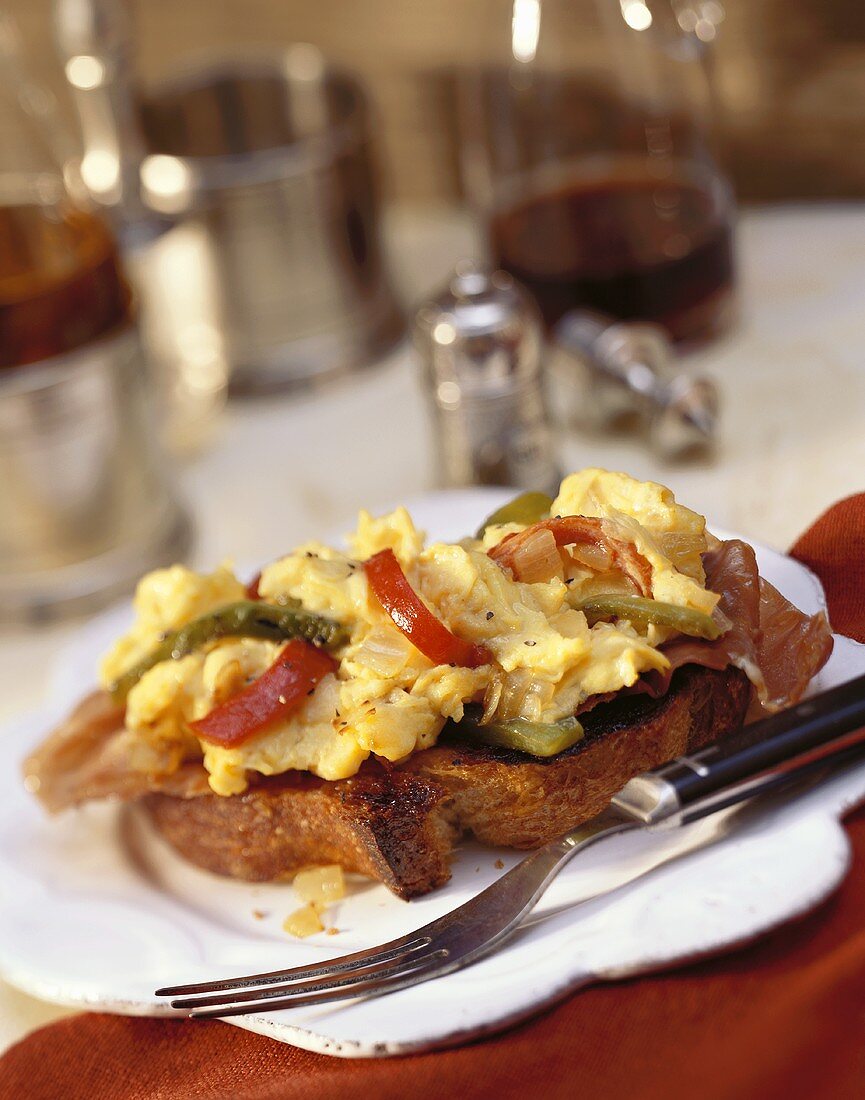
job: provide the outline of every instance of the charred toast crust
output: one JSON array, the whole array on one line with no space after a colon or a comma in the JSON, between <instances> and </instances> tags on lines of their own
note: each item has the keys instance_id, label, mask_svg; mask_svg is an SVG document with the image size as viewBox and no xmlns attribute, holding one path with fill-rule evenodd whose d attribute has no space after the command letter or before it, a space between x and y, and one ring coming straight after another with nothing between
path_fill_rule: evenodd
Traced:
<instances>
[{"instance_id":1,"label":"charred toast crust","mask_svg":"<svg viewBox=\"0 0 865 1100\"><path fill-rule=\"evenodd\" d=\"M454 832L440 808L449 796L444 788L421 777L389 770L372 760L350 779L331 782L297 772L259 781L242 795L227 797L208 795L184 800L160 794L147 795L142 804L158 831L188 860L215 873L251 881L272 881L290 877L303 866L333 862L382 882L400 897L418 896L446 882L450 876L448 861Z\"/></svg>"},{"instance_id":2,"label":"charred toast crust","mask_svg":"<svg viewBox=\"0 0 865 1100\"><path fill-rule=\"evenodd\" d=\"M744 674L732 668L719 672L702 668L683 668L675 676L669 692L657 701L647 696L625 696L595 709L584 717L585 738L554 758L540 759L511 751L473 745L463 739L445 738L434 748L413 757L404 765L440 782L452 792L451 812L460 827L487 844L524 849L536 848L604 809L612 795L631 777L740 728L750 699L751 687Z\"/></svg>"},{"instance_id":3,"label":"charred toast crust","mask_svg":"<svg viewBox=\"0 0 865 1100\"><path fill-rule=\"evenodd\" d=\"M449 731L434 748L417 753L399 767L386 767L372 759L353 778L329 782L299 772L260 781L242 795L223 797L209 794L185 800L165 794L149 794L142 802L154 826L186 859L215 873L253 881L271 881L290 876L303 865L338 862L346 869L380 880L401 898L417 897L447 882L453 842L466 831L487 844L525 849L538 847L600 811L628 778L741 727L752 691L744 674L732 667L720 672L686 665L675 674L669 692L658 700L644 695L623 696L584 715L585 739L546 761L517 752L479 745Z\"/></svg>"}]
</instances>

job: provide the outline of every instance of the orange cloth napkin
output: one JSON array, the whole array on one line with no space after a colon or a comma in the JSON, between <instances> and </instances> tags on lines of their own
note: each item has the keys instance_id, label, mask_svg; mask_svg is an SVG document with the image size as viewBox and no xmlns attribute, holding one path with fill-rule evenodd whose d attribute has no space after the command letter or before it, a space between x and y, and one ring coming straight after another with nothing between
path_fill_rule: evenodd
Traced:
<instances>
[{"instance_id":1,"label":"orange cloth napkin","mask_svg":"<svg viewBox=\"0 0 865 1100\"><path fill-rule=\"evenodd\" d=\"M189 1100L301 1100L379 1100L383 1098L526 1097L562 1098L603 1096L605 1100L676 1100L681 1097L717 1100L865 1097L865 809L846 821L855 854L851 871L836 895L807 917L773 932L745 950L660 975L599 985L579 992L533 1021L489 1040L443 1052L383 1060L344 1060L305 1052L224 1024L82 1015L47 1026L19 1042L0 1061L0 1097L36 1100ZM865 642L865 497L864 493L837 504L802 537L791 552L823 578L834 629Z\"/></svg>"}]
</instances>

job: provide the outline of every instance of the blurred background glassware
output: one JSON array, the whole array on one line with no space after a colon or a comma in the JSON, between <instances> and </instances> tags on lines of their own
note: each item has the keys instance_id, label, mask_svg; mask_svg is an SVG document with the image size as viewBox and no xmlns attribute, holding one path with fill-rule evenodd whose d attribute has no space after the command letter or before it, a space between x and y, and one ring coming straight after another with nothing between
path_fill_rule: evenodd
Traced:
<instances>
[{"instance_id":1,"label":"blurred background glassware","mask_svg":"<svg viewBox=\"0 0 865 1100\"><path fill-rule=\"evenodd\" d=\"M75 175L61 160L67 144L41 91L26 78L10 23L0 19L0 51L9 62L0 72L0 315L0 621L36 618L92 607L129 588L143 569L168 562L185 551L189 532L185 516L170 493L146 407L146 380L131 297L112 234L98 216L83 206L67 184Z\"/></svg>"},{"instance_id":2,"label":"blurred background glassware","mask_svg":"<svg viewBox=\"0 0 865 1100\"><path fill-rule=\"evenodd\" d=\"M493 262L508 270L534 294L549 327L575 306L594 309L622 320L639 319L661 324L675 341L703 340L720 332L729 320L733 286L732 193L712 150L712 86L706 54L721 8L666 0L505 0L487 5L499 13L490 30L500 35L501 64L462 71L457 79L463 185L486 225Z\"/></svg>"},{"instance_id":3,"label":"blurred background glassware","mask_svg":"<svg viewBox=\"0 0 865 1100\"><path fill-rule=\"evenodd\" d=\"M146 152L136 105L134 15L128 0L54 0L54 32L56 46L78 117L84 149L80 172L94 203L105 216L124 250L142 246L164 231L169 223L147 207L141 197L140 164Z\"/></svg>"},{"instance_id":4,"label":"blurred background glassware","mask_svg":"<svg viewBox=\"0 0 865 1100\"><path fill-rule=\"evenodd\" d=\"M0 372L0 622L38 621L93 610L130 591L143 572L184 558L189 548L191 531L188 519L169 488L169 477L158 444L143 377L143 358L136 326L131 318L108 334L69 353Z\"/></svg>"},{"instance_id":5,"label":"blurred background glassware","mask_svg":"<svg viewBox=\"0 0 865 1100\"><path fill-rule=\"evenodd\" d=\"M142 198L141 165L147 153L139 112L134 9L126 0L54 0L55 43L79 121L83 150L79 172L93 202L110 224L123 250L125 263L139 302L139 326L149 362L162 438L174 453L189 454L210 441L225 403L228 367L218 322L215 289L209 276L207 244L199 230L150 208Z\"/></svg>"},{"instance_id":6,"label":"blurred background glassware","mask_svg":"<svg viewBox=\"0 0 865 1100\"><path fill-rule=\"evenodd\" d=\"M196 69L149 91L139 105L148 155L142 163L143 196L151 208L196 226L206 259L205 272L215 290L219 331L229 365L231 392L251 394L293 389L370 364L390 350L403 335L403 321L388 280L379 233L379 209L373 161L372 120L363 88L348 74L330 69L314 46L295 45L279 56L238 59Z\"/></svg>"}]
</instances>

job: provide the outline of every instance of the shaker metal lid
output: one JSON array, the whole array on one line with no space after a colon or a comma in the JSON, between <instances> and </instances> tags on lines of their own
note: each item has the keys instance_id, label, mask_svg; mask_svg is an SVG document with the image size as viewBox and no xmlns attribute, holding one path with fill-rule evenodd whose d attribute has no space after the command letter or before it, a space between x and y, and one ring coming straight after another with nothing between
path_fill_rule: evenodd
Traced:
<instances>
[{"instance_id":1,"label":"shaker metal lid","mask_svg":"<svg viewBox=\"0 0 865 1100\"><path fill-rule=\"evenodd\" d=\"M490 396L511 391L537 378L540 366L542 331L540 316L532 298L510 275L502 271L491 272L467 260L457 266L445 287L436 297L423 303L416 312L413 328L414 342L423 360L434 388L445 382L455 384L464 396Z\"/></svg>"}]
</instances>

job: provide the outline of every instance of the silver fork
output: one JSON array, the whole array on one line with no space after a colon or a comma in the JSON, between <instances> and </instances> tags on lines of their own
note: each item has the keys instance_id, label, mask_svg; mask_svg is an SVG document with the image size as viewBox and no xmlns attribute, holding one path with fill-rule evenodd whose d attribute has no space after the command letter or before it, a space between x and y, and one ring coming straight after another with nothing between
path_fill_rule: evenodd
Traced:
<instances>
[{"instance_id":1,"label":"silver fork","mask_svg":"<svg viewBox=\"0 0 865 1100\"><path fill-rule=\"evenodd\" d=\"M218 1018L291 1007L318 1005L343 999L391 993L464 968L500 947L519 927L557 875L577 853L607 837L632 829L684 825L744 800L771 793L785 796L865 758L865 736L838 739L865 723L865 676L747 728L737 735L630 780L600 814L528 856L480 894L448 914L403 937L314 966L303 966L236 978L160 988L155 995L172 998L171 1005L196 1018ZM657 867L657 863L633 876L630 881Z\"/></svg>"}]
</instances>

